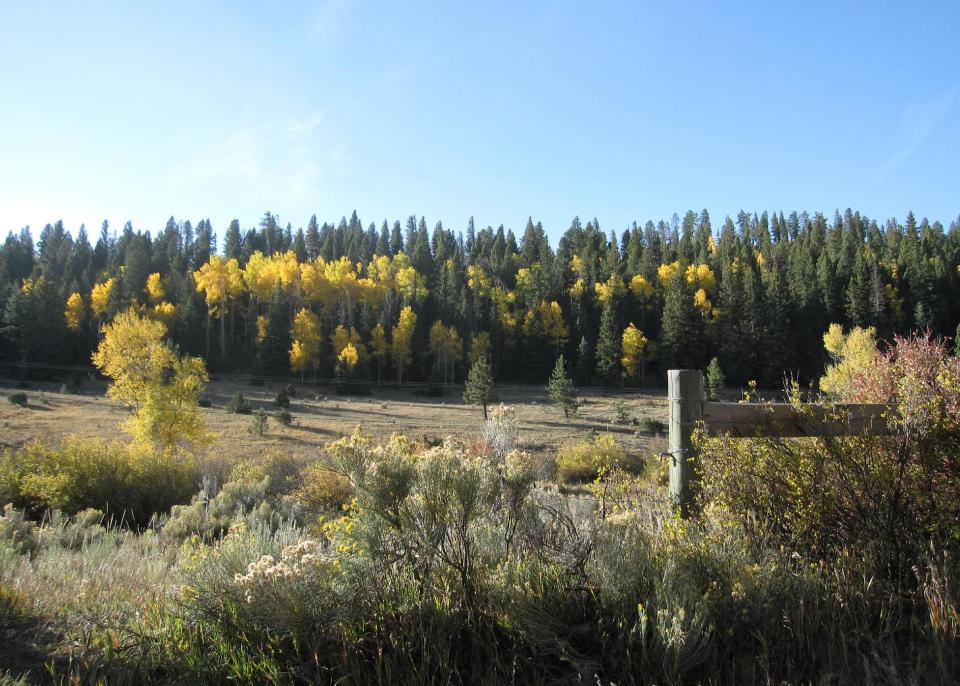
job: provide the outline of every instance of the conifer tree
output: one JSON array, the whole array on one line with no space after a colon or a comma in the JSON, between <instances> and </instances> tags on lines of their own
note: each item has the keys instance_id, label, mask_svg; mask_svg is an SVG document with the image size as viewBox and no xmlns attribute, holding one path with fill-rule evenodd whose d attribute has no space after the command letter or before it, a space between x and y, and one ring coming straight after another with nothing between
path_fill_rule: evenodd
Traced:
<instances>
[{"instance_id":1,"label":"conifer tree","mask_svg":"<svg viewBox=\"0 0 960 686\"><path fill-rule=\"evenodd\" d=\"M464 399L468 404L483 405L484 420L488 418L487 409L488 405L495 400L495 389L491 369L487 358L484 356L477 359L471 367L466 380L464 392Z\"/></svg>"},{"instance_id":2,"label":"conifer tree","mask_svg":"<svg viewBox=\"0 0 960 686\"><path fill-rule=\"evenodd\" d=\"M678 272L669 283L664 307L661 334L661 349L668 368L679 368L694 369L699 368L704 354L704 326L703 319L693 300L693 295L683 275Z\"/></svg>"},{"instance_id":3,"label":"conifer tree","mask_svg":"<svg viewBox=\"0 0 960 686\"><path fill-rule=\"evenodd\" d=\"M550 399L557 408L563 411L565 419L569 417L571 411L576 412L578 405L577 391L572 381L566 374L564 356L560 355L549 380L547 388Z\"/></svg>"},{"instance_id":4,"label":"conifer tree","mask_svg":"<svg viewBox=\"0 0 960 686\"><path fill-rule=\"evenodd\" d=\"M620 336L618 335L614 302L614 298L610 297L605 303L602 311L596 355L597 360L596 369L599 376L610 384L617 378L620 366Z\"/></svg>"},{"instance_id":5,"label":"conifer tree","mask_svg":"<svg viewBox=\"0 0 960 686\"><path fill-rule=\"evenodd\" d=\"M725 381L724 374L721 368L717 357L713 357L708 365L706 374L707 388L707 399L711 401L715 401L719 399L719 395L724 386Z\"/></svg>"}]
</instances>

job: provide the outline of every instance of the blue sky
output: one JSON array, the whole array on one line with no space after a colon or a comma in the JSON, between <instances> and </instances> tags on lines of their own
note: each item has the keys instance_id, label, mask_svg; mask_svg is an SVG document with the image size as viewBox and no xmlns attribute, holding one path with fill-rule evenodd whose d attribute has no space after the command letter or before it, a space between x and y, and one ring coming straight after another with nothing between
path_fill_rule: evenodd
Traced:
<instances>
[{"instance_id":1,"label":"blue sky","mask_svg":"<svg viewBox=\"0 0 960 686\"><path fill-rule=\"evenodd\" d=\"M365 223L422 214L460 230L472 214L478 226L503 224L521 231L528 215L541 220L555 241L574 217L597 217L605 230L706 207L717 222L739 210L841 211L848 206L880 220L913 211L948 224L960 214L960 52L956 47L960 3L658 3L439 3L332 0L316 3L80 3L5 3L0 13L0 233L62 219L70 230L84 222L93 235L103 219L155 231L172 215L181 220L209 218L220 236L231 218L252 227L267 209L299 227L314 213L331 222L355 209Z\"/></svg>"}]
</instances>

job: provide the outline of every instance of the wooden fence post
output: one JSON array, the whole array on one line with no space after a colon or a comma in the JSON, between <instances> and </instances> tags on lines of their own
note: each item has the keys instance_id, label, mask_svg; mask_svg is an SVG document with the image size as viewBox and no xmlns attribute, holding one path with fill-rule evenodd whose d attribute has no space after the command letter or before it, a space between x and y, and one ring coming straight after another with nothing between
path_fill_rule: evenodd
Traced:
<instances>
[{"instance_id":1,"label":"wooden fence post","mask_svg":"<svg viewBox=\"0 0 960 686\"><path fill-rule=\"evenodd\" d=\"M696 465L691 438L691 434L696 423L702 419L704 395L703 377L700 370L668 370L669 427L669 441L668 446L671 459L669 473L670 494L675 504L679 506L682 517L688 517L691 494L691 488Z\"/></svg>"}]
</instances>

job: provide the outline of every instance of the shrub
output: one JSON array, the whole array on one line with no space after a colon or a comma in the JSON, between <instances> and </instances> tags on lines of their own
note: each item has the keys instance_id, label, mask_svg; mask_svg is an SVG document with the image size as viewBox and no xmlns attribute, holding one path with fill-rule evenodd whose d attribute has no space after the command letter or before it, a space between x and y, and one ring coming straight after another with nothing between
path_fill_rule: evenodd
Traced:
<instances>
[{"instance_id":1,"label":"shrub","mask_svg":"<svg viewBox=\"0 0 960 686\"><path fill-rule=\"evenodd\" d=\"M960 359L949 356L944 343L920 336L909 340L898 337L886 352L844 369L846 383L833 389L845 401L882 403L896 409L886 419L892 435L876 437L851 436L820 439L760 439L749 441L716 439L703 442L701 502L715 502L728 509L755 541L772 539L789 549L805 551L836 564L853 557L869 560L869 574L903 588L915 586L915 568L923 568L930 547L960 552L960 464L955 457L960 453ZM834 412L838 423L847 420L841 412Z\"/></svg>"},{"instance_id":2,"label":"shrub","mask_svg":"<svg viewBox=\"0 0 960 686\"><path fill-rule=\"evenodd\" d=\"M644 418L639 421L639 429L642 431L652 433L663 433L667 428L665 422L647 417Z\"/></svg>"},{"instance_id":3,"label":"shrub","mask_svg":"<svg viewBox=\"0 0 960 686\"><path fill-rule=\"evenodd\" d=\"M339 513L350 500L353 494L353 489L346 476L321 461L308 466L302 473L302 483L293 495L302 506L307 514L318 516Z\"/></svg>"},{"instance_id":4,"label":"shrub","mask_svg":"<svg viewBox=\"0 0 960 686\"><path fill-rule=\"evenodd\" d=\"M27 405L27 397L26 393L22 392L13 392L8 397L8 402L14 405L18 406L23 407Z\"/></svg>"},{"instance_id":5,"label":"shrub","mask_svg":"<svg viewBox=\"0 0 960 686\"><path fill-rule=\"evenodd\" d=\"M285 408L289 407L290 403L290 399L284 389L282 389L276 393L273 400L273 406L280 408Z\"/></svg>"},{"instance_id":6,"label":"shrub","mask_svg":"<svg viewBox=\"0 0 960 686\"><path fill-rule=\"evenodd\" d=\"M212 406L212 402L210 398L206 397L199 397L197 403L199 407L205 408L209 408Z\"/></svg>"},{"instance_id":7,"label":"shrub","mask_svg":"<svg viewBox=\"0 0 960 686\"><path fill-rule=\"evenodd\" d=\"M283 391L288 398L296 398L297 394L296 386L291 383L283 386Z\"/></svg>"},{"instance_id":8,"label":"shrub","mask_svg":"<svg viewBox=\"0 0 960 686\"><path fill-rule=\"evenodd\" d=\"M192 456L168 451L161 452L143 445L127 445L96 440L71 438L56 447L35 442L15 451L7 450L0 457L0 498L36 518L49 509L58 508L71 516L89 507L108 512L118 521L122 518L125 524L144 526L153 514L167 511L174 504L189 501L197 480L196 466Z\"/></svg>"},{"instance_id":9,"label":"shrub","mask_svg":"<svg viewBox=\"0 0 960 686\"><path fill-rule=\"evenodd\" d=\"M24 513L15 509L12 504L8 503L4 506L0 520L0 546L5 546L18 553L31 553L36 546L36 526L25 518Z\"/></svg>"},{"instance_id":10,"label":"shrub","mask_svg":"<svg viewBox=\"0 0 960 686\"><path fill-rule=\"evenodd\" d=\"M241 463L236 466L221 490L214 495L205 489L195 496L189 505L177 505L172 508L169 516L159 522L164 536L177 540L183 540L195 535L206 541L218 539L233 526L241 522L248 527L265 527L272 529L301 518L301 509L292 497L285 495L291 483L290 472L291 464L286 456L271 453L263 463Z\"/></svg>"},{"instance_id":11,"label":"shrub","mask_svg":"<svg viewBox=\"0 0 960 686\"><path fill-rule=\"evenodd\" d=\"M582 483L594 480L605 471L616 466L628 466L626 453L620 448L612 435L604 434L593 438L562 446L556 458L557 476L562 483Z\"/></svg>"},{"instance_id":12,"label":"shrub","mask_svg":"<svg viewBox=\"0 0 960 686\"><path fill-rule=\"evenodd\" d=\"M616 422L620 424L627 424L631 422L631 417L627 409L626 404L623 398L617 398L614 405L616 417Z\"/></svg>"},{"instance_id":13,"label":"shrub","mask_svg":"<svg viewBox=\"0 0 960 686\"><path fill-rule=\"evenodd\" d=\"M267 430L267 420L268 416L265 410L258 408L252 413L249 431L261 437Z\"/></svg>"},{"instance_id":14,"label":"shrub","mask_svg":"<svg viewBox=\"0 0 960 686\"><path fill-rule=\"evenodd\" d=\"M292 424L293 420L292 414L286 409L281 408L273 412L272 416L275 421L284 426L289 426Z\"/></svg>"},{"instance_id":15,"label":"shrub","mask_svg":"<svg viewBox=\"0 0 960 686\"><path fill-rule=\"evenodd\" d=\"M240 414L250 414L251 408L244 399L243 394L237 391L226 404L224 410L229 413Z\"/></svg>"},{"instance_id":16,"label":"shrub","mask_svg":"<svg viewBox=\"0 0 960 686\"><path fill-rule=\"evenodd\" d=\"M514 410L502 404L489 413L489 418L484 421L483 435L484 453L491 451L501 461L516 445L519 432Z\"/></svg>"}]
</instances>

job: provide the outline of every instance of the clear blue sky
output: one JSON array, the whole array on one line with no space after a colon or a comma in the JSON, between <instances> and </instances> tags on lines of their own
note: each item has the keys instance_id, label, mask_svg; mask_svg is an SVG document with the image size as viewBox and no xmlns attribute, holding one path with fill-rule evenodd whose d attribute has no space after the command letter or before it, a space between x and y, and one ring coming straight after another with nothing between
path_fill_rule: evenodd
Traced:
<instances>
[{"instance_id":1,"label":"clear blue sky","mask_svg":"<svg viewBox=\"0 0 960 686\"><path fill-rule=\"evenodd\" d=\"M605 230L706 207L716 223L739 210L825 211L854 207L872 218L904 217L908 209L948 224L960 214L960 2L752 3L438 3L332 0L316 3L32 3L5 3L0 14L0 232L62 220L72 231L83 221L94 236L102 220L156 231L173 214L178 220L209 218L220 237L232 217L251 227L267 209L299 227L313 214L331 221L356 209L364 223L421 214L459 230L473 214L478 226L503 224L521 231L528 215L541 220L555 241L575 216L597 217Z\"/></svg>"}]
</instances>

